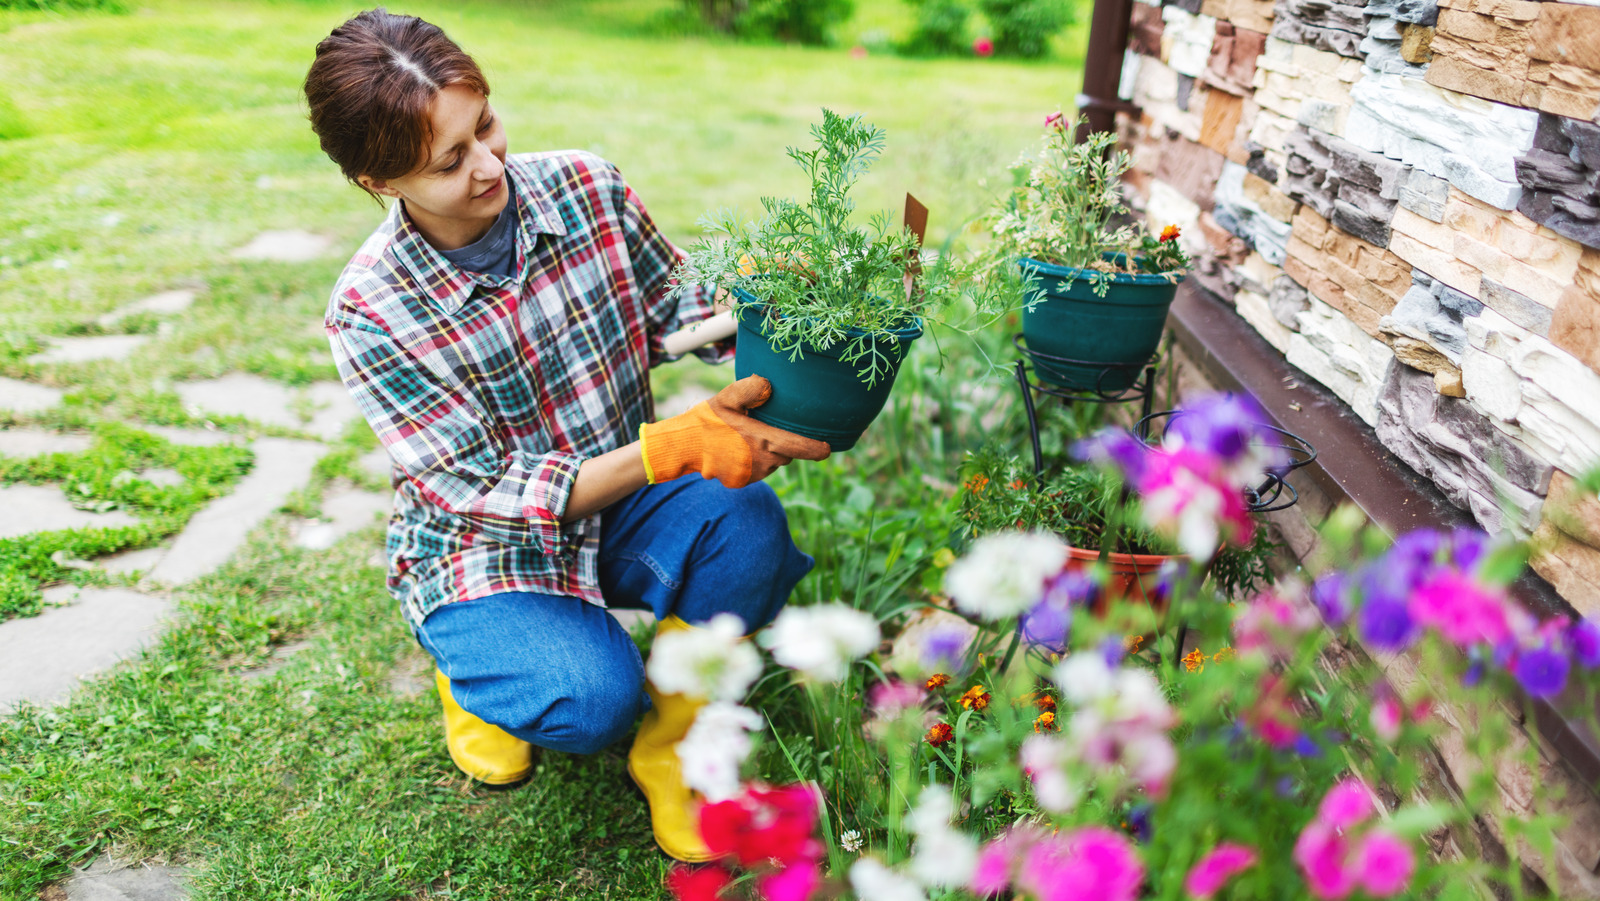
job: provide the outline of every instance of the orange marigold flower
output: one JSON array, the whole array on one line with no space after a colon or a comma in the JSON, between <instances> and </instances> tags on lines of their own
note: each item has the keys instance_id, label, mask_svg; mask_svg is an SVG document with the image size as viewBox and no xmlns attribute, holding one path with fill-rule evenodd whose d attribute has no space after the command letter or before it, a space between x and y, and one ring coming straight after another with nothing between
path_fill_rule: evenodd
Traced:
<instances>
[{"instance_id":1,"label":"orange marigold flower","mask_svg":"<svg viewBox=\"0 0 1600 901\"><path fill-rule=\"evenodd\" d=\"M958 701L965 708L981 711L987 708L992 698L991 693L985 692L982 685L974 685L965 692Z\"/></svg>"},{"instance_id":2,"label":"orange marigold flower","mask_svg":"<svg viewBox=\"0 0 1600 901\"><path fill-rule=\"evenodd\" d=\"M980 474L974 476L965 483L966 488L975 494L980 493L984 490L989 481L988 477Z\"/></svg>"},{"instance_id":3,"label":"orange marigold flower","mask_svg":"<svg viewBox=\"0 0 1600 901\"><path fill-rule=\"evenodd\" d=\"M1173 241L1178 239L1180 235L1180 229L1176 224L1166 226L1160 234L1159 241L1165 243Z\"/></svg>"},{"instance_id":4,"label":"orange marigold flower","mask_svg":"<svg viewBox=\"0 0 1600 901\"><path fill-rule=\"evenodd\" d=\"M926 681L925 686L928 690L936 690L942 688L950 682L950 677L942 673L936 673Z\"/></svg>"},{"instance_id":5,"label":"orange marigold flower","mask_svg":"<svg viewBox=\"0 0 1600 901\"><path fill-rule=\"evenodd\" d=\"M1198 672L1203 670L1204 662L1207 656L1198 647L1182 658L1181 658L1188 672Z\"/></svg>"},{"instance_id":6,"label":"orange marigold flower","mask_svg":"<svg viewBox=\"0 0 1600 901\"><path fill-rule=\"evenodd\" d=\"M1020 490L1025 487L1026 483L1024 479L1018 478L1008 485L1013 490Z\"/></svg>"},{"instance_id":7,"label":"orange marigold flower","mask_svg":"<svg viewBox=\"0 0 1600 901\"><path fill-rule=\"evenodd\" d=\"M953 740L953 729L949 724L940 722L936 724L929 729L925 736L925 740L933 747L939 747Z\"/></svg>"},{"instance_id":8,"label":"orange marigold flower","mask_svg":"<svg viewBox=\"0 0 1600 901\"><path fill-rule=\"evenodd\" d=\"M1230 647L1224 647L1212 656L1213 661L1220 662L1231 660L1237 656L1235 650Z\"/></svg>"},{"instance_id":9,"label":"orange marigold flower","mask_svg":"<svg viewBox=\"0 0 1600 901\"><path fill-rule=\"evenodd\" d=\"M1036 707L1042 711L1053 712L1057 709L1057 702L1055 698L1046 692L1039 692L1035 697L1034 702Z\"/></svg>"},{"instance_id":10,"label":"orange marigold flower","mask_svg":"<svg viewBox=\"0 0 1600 901\"><path fill-rule=\"evenodd\" d=\"M1127 653L1132 654L1137 654L1140 650L1145 637L1142 635L1130 635L1125 637L1124 642L1124 648Z\"/></svg>"},{"instance_id":11,"label":"orange marigold flower","mask_svg":"<svg viewBox=\"0 0 1600 901\"><path fill-rule=\"evenodd\" d=\"M1050 731L1055 731L1056 727L1055 723L1056 715L1054 712L1046 711L1038 716L1034 722L1034 732L1039 733Z\"/></svg>"}]
</instances>

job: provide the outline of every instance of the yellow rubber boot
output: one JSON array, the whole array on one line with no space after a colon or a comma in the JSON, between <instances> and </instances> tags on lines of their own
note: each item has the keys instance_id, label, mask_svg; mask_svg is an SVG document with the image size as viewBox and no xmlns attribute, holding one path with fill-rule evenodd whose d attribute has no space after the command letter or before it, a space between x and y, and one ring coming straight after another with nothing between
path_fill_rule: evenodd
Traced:
<instances>
[{"instance_id":1,"label":"yellow rubber boot","mask_svg":"<svg viewBox=\"0 0 1600 901\"><path fill-rule=\"evenodd\" d=\"M661 849L669 856L684 862L703 862L712 857L698 833L695 809L700 801L683 782L681 766L675 750L677 743L685 737L704 701L681 694L664 695L647 681L646 689L654 707L645 715L629 754L629 773L646 797L650 810L654 837ZM679 618L671 615L659 623L657 635L694 628Z\"/></svg>"},{"instance_id":2,"label":"yellow rubber boot","mask_svg":"<svg viewBox=\"0 0 1600 901\"><path fill-rule=\"evenodd\" d=\"M505 789L514 787L527 779L532 769L532 745L481 719L466 711L453 700L448 677L436 668L435 683L442 703L447 745L451 758L464 773L491 788Z\"/></svg>"}]
</instances>

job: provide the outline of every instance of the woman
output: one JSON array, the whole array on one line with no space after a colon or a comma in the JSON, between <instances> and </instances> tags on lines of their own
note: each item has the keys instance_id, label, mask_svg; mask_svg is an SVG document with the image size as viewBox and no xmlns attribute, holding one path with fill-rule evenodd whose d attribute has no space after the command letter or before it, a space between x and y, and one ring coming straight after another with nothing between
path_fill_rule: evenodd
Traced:
<instances>
[{"instance_id":1,"label":"woman","mask_svg":"<svg viewBox=\"0 0 1600 901\"><path fill-rule=\"evenodd\" d=\"M319 44L305 84L313 130L346 177L377 198L397 201L340 275L325 322L340 375L392 458L396 500L388 531L389 585L422 646L435 658L450 754L467 774L491 786L514 786L531 771L531 746L591 754L623 736L648 709L629 755L629 769L650 804L655 839L668 854L683 860L705 859L673 748L691 724L699 701L654 691L633 642L604 606L653 609L662 630L678 630L730 611L752 631L769 621L814 561L794 547L775 493L758 482L792 458L823 459L828 445L761 424L745 414L771 391L759 376L741 380L683 415L655 423L647 369L665 360L663 336L714 313L707 287L669 299L670 276L679 256L612 165L581 151L510 155L481 70L442 30L419 19L375 10L356 15ZM730 342L696 351L704 360L726 361Z\"/></svg>"}]
</instances>

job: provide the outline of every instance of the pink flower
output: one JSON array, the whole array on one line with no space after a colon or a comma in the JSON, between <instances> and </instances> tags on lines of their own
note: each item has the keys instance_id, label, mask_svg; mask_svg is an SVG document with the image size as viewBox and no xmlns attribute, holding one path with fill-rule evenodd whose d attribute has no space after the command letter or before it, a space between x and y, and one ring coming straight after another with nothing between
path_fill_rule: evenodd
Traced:
<instances>
[{"instance_id":1,"label":"pink flower","mask_svg":"<svg viewBox=\"0 0 1600 901\"><path fill-rule=\"evenodd\" d=\"M1070 834L1052 836L1041 841L1028 850L1017 881L1019 887L1041 901L1076 901L1083 898L1094 898L1103 901L1135 901L1144 876L1143 864L1126 838L1104 827L1085 827Z\"/></svg>"},{"instance_id":2,"label":"pink flower","mask_svg":"<svg viewBox=\"0 0 1600 901\"><path fill-rule=\"evenodd\" d=\"M1065 118L1062 112L1058 111L1045 117L1044 123L1046 127L1065 128Z\"/></svg>"},{"instance_id":3,"label":"pink flower","mask_svg":"<svg viewBox=\"0 0 1600 901\"><path fill-rule=\"evenodd\" d=\"M968 886L975 894L987 896L1003 892L1010 884L1018 862L1026 850L1041 840L1043 835L1038 829L1024 826L1010 829L984 846L980 851L973 874L970 878Z\"/></svg>"},{"instance_id":4,"label":"pink flower","mask_svg":"<svg viewBox=\"0 0 1600 901\"><path fill-rule=\"evenodd\" d=\"M1348 842L1331 827L1319 820L1313 820L1298 837L1293 853L1293 859L1299 866L1314 897L1321 899L1343 899L1356 888L1356 875L1346 864L1349 850Z\"/></svg>"},{"instance_id":5,"label":"pink flower","mask_svg":"<svg viewBox=\"0 0 1600 901\"><path fill-rule=\"evenodd\" d=\"M1293 656L1299 637L1320 625L1317 613L1309 604L1286 599L1271 591L1256 595L1234 622L1234 647L1240 653L1260 649L1271 658L1286 661Z\"/></svg>"},{"instance_id":6,"label":"pink flower","mask_svg":"<svg viewBox=\"0 0 1600 901\"><path fill-rule=\"evenodd\" d=\"M1241 491L1229 482L1223 470L1221 458L1187 445L1169 450L1157 449L1148 454L1136 486L1141 497L1144 519L1153 528L1173 538L1185 553L1201 561L1209 560L1223 538L1241 544L1249 543L1254 527Z\"/></svg>"},{"instance_id":7,"label":"pink flower","mask_svg":"<svg viewBox=\"0 0 1600 901\"><path fill-rule=\"evenodd\" d=\"M976 55L983 57L987 57L992 56L994 49L993 41L987 37L978 37L973 44L973 50Z\"/></svg>"},{"instance_id":8,"label":"pink flower","mask_svg":"<svg viewBox=\"0 0 1600 901\"><path fill-rule=\"evenodd\" d=\"M819 868L815 862L806 860L788 866L774 873L761 877L757 883L759 895L767 901L809 901L821 881Z\"/></svg>"},{"instance_id":9,"label":"pink flower","mask_svg":"<svg viewBox=\"0 0 1600 901\"><path fill-rule=\"evenodd\" d=\"M864 59L868 57L869 53L868 49L862 45L856 45L851 48L850 54L854 59Z\"/></svg>"},{"instance_id":10,"label":"pink flower","mask_svg":"<svg viewBox=\"0 0 1600 901\"><path fill-rule=\"evenodd\" d=\"M1332 788L1324 798L1317 813L1317 820L1335 830L1342 833L1372 816L1375 812L1371 796L1359 780L1348 777Z\"/></svg>"},{"instance_id":11,"label":"pink flower","mask_svg":"<svg viewBox=\"0 0 1600 901\"><path fill-rule=\"evenodd\" d=\"M1404 709L1399 700L1391 694L1386 694L1375 703L1371 712L1371 723L1375 733L1386 741L1393 741L1398 738L1404 718Z\"/></svg>"},{"instance_id":12,"label":"pink flower","mask_svg":"<svg viewBox=\"0 0 1600 901\"><path fill-rule=\"evenodd\" d=\"M1419 625L1436 627L1446 638L1464 648L1479 643L1498 644L1511 637L1511 623L1508 613L1508 602L1498 590L1481 585L1468 576L1459 572L1446 570L1437 573L1412 594L1408 606L1412 618Z\"/></svg>"},{"instance_id":13,"label":"pink flower","mask_svg":"<svg viewBox=\"0 0 1600 901\"><path fill-rule=\"evenodd\" d=\"M1367 893L1380 898L1393 896L1404 890L1409 883L1415 868L1415 861L1411 848L1398 837L1380 830L1374 830L1366 835L1352 857L1351 869L1358 873L1361 886Z\"/></svg>"},{"instance_id":14,"label":"pink flower","mask_svg":"<svg viewBox=\"0 0 1600 901\"><path fill-rule=\"evenodd\" d=\"M921 684L904 681L896 678L892 678L886 681L876 683L869 689L868 696L869 704L876 715L887 718L892 718L909 709L921 707L928 694Z\"/></svg>"},{"instance_id":15,"label":"pink flower","mask_svg":"<svg viewBox=\"0 0 1600 901\"><path fill-rule=\"evenodd\" d=\"M1216 893L1231 877L1256 864L1257 856L1253 849L1238 844L1225 842L1217 846L1191 869L1185 881L1185 891L1196 898L1205 899Z\"/></svg>"},{"instance_id":16,"label":"pink flower","mask_svg":"<svg viewBox=\"0 0 1600 901\"><path fill-rule=\"evenodd\" d=\"M1269 746L1280 750L1293 746L1300 735L1296 716L1288 696L1287 684L1278 675L1269 673L1262 678L1261 690L1255 705L1246 715L1246 721Z\"/></svg>"}]
</instances>

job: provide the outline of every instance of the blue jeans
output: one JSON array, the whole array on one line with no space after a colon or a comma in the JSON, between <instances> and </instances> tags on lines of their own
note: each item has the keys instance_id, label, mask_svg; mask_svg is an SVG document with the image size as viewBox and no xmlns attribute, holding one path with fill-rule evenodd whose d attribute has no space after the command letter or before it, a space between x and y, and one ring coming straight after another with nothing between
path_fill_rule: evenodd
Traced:
<instances>
[{"instance_id":1,"label":"blue jeans","mask_svg":"<svg viewBox=\"0 0 1600 901\"><path fill-rule=\"evenodd\" d=\"M418 639L451 682L452 695L463 709L534 745L570 753L593 753L626 735L638 715L648 708L641 655L629 635L606 610L576 598L525 592L511 592L444 605L428 616L418 631ZM603 511L598 566L601 591L610 607L652 610L658 619L671 615L696 624L726 611L740 616L750 632L771 621L815 560L794 547L783 508L771 488L762 483L735 490L693 474L671 482L648 486Z\"/></svg>"}]
</instances>

